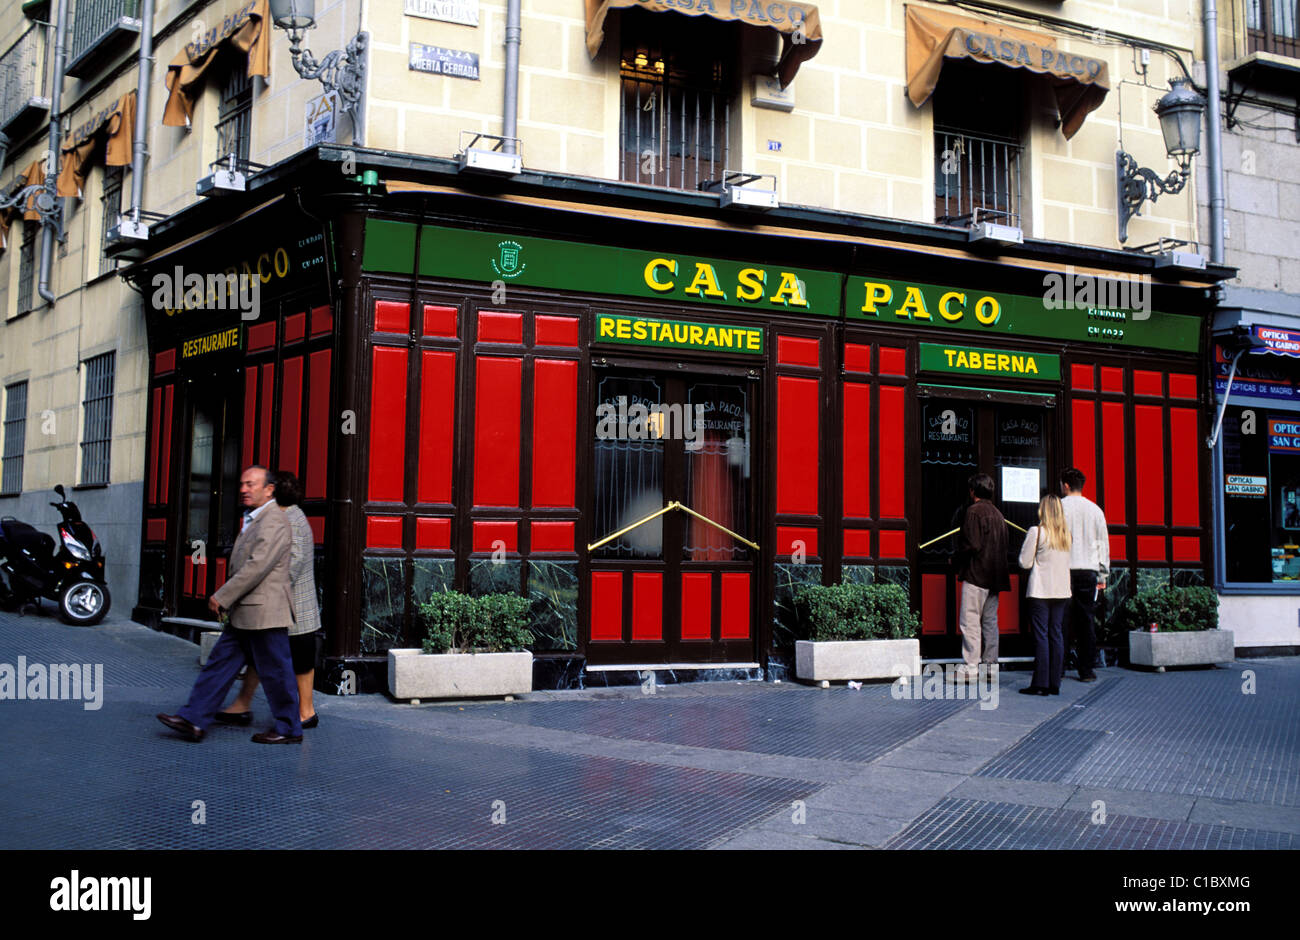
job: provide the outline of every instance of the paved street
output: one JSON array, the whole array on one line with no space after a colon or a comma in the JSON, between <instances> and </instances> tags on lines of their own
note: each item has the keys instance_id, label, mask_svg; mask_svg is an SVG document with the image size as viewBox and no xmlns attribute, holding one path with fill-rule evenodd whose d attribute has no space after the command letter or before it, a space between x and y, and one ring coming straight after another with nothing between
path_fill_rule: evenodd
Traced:
<instances>
[{"instance_id":1,"label":"paved street","mask_svg":"<svg viewBox=\"0 0 1300 940\"><path fill-rule=\"evenodd\" d=\"M82 701L0 700L0 849L19 848L1119 848L1300 848L1300 660L1248 660L1228 668L1155 674L1107 668L1091 686L1067 678L1059 698L1021 696L1028 672L1003 672L996 709L981 709L978 701L896 700L886 684L824 690L785 683L705 683L642 689L534 693L523 700L409 706L380 695L316 698L322 723L297 746L258 746L248 740L268 713L260 692L252 729L215 726L198 745L180 739L153 718L182 705L198 669L196 646L118 618L88 629L63 626L47 608L43 616L0 614L0 664L103 664L102 708L87 709Z\"/></svg>"}]
</instances>

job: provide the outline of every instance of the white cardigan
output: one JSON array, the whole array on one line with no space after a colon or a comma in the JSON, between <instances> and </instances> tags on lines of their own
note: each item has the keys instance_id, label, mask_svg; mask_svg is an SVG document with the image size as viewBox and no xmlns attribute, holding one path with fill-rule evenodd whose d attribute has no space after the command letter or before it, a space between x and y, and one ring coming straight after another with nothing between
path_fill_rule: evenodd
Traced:
<instances>
[{"instance_id":1,"label":"white cardigan","mask_svg":"<svg viewBox=\"0 0 1300 940\"><path fill-rule=\"evenodd\" d=\"M1030 569L1026 596L1041 599L1067 599L1071 597L1070 552L1049 548L1046 539L1038 542L1039 526L1033 526L1028 531L1020 553L1019 562L1021 567Z\"/></svg>"}]
</instances>

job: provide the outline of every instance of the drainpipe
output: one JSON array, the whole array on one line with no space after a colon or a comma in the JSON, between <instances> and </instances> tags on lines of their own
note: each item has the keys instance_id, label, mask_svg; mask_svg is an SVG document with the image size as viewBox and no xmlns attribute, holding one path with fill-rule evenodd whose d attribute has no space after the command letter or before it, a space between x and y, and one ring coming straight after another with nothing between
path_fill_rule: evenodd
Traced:
<instances>
[{"instance_id":1,"label":"drainpipe","mask_svg":"<svg viewBox=\"0 0 1300 940\"><path fill-rule=\"evenodd\" d=\"M1219 77L1219 62L1216 0L1204 0L1203 22L1206 51L1206 72L1208 107L1206 115L1207 127L1207 142L1206 165L1209 184L1211 262L1217 264L1222 264L1224 260L1224 206L1221 139L1221 107Z\"/></svg>"},{"instance_id":2,"label":"drainpipe","mask_svg":"<svg viewBox=\"0 0 1300 940\"><path fill-rule=\"evenodd\" d=\"M148 154L147 140L149 99L153 53L152 44L153 38L154 0L143 0L142 23L138 61L138 74L137 107L133 143L131 200L131 219L138 225L142 201L144 167Z\"/></svg>"},{"instance_id":3,"label":"drainpipe","mask_svg":"<svg viewBox=\"0 0 1300 940\"><path fill-rule=\"evenodd\" d=\"M55 25L55 52L49 123L48 147L54 167L47 166L46 190L52 200L57 200L57 180L60 149L61 95L66 64L67 0L59 0ZM48 304L53 305L56 299L50 287L52 263L56 231L54 222L46 222L44 226L41 254L38 294ZM61 228L62 207L60 203L58 224Z\"/></svg>"},{"instance_id":4,"label":"drainpipe","mask_svg":"<svg viewBox=\"0 0 1300 940\"><path fill-rule=\"evenodd\" d=\"M506 63L505 68L505 93L503 119L504 152L516 154L517 120L519 58L519 49L521 38L521 23L520 0L508 0L505 34Z\"/></svg>"}]
</instances>

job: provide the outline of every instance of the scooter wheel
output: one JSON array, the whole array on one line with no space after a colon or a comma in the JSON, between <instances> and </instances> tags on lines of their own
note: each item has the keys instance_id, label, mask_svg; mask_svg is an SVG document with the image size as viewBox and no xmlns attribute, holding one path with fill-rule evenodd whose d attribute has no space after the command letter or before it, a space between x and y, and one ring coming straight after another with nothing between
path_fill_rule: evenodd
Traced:
<instances>
[{"instance_id":1,"label":"scooter wheel","mask_svg":"<svg viewBox=\"0 0 1300 940\"><path fill-rule=\"evenodd\" d=\"M97 624L108 612L111 602L109 591L105 586L89 581L77 581L65 587L59 595L60 616L67 624L86 626Z\"/></svg>"}]
</instances>

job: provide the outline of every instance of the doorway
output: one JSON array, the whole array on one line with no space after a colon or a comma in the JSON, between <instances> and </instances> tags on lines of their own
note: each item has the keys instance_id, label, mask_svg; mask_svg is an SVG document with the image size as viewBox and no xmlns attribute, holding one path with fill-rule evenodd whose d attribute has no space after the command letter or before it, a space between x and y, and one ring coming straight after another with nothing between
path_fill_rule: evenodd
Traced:
<instances>
[{"instance_id":1,"label":"doorway","mask_svg":"<svg viewBox=\"0 0 1300 940\"><path fill-rule=\"evenodd\" d=\"M189 384L185 427L187 435L184 499L180 514L183 533L180 589L176 608L179 616L210 620L215 619L207 607L207 598L225 581L227 560L238 533L239 452L238 423L240 412L228 389L228 376L196 375Z\"/></svg>"},{"instance_id":2,"label":"doorway","mask_svg":"<svg viewBox=\"0 0 1300 940\"><path fill-rule=\"evenodd\" d=\"M994 477L994 502L1009 523L1007 544L1012 590L1002 596L999 607L1000 656L1032 656L1032 638L1022 618L1025 579L1018 563L1025 530L1037 523L1037 503L1053 482L1055 465L1055 396L1020 393L980 393L978 398L944 394L925 395L922 388L920 433L921 481L920 528L923 548L918 552L921 581L922 656L937 658L959 658L961 642L957 619L960 593L955 558L959 538L951 531L960 527L969 500L968 477L982 471Z\"/></svg>"},{"instance_id":3,"label":"doorway","mask_svg":"<svg viewBox=\"0 0 1300 940\"><path fill-rule=\"evenodd\" d=\"M758 382L741 376L644 371L600 370L594 380L590 571L587 659L590 665L637 664L751 664L756 662L757 555L755 414Z\"/></svg>"}]
</instances>

